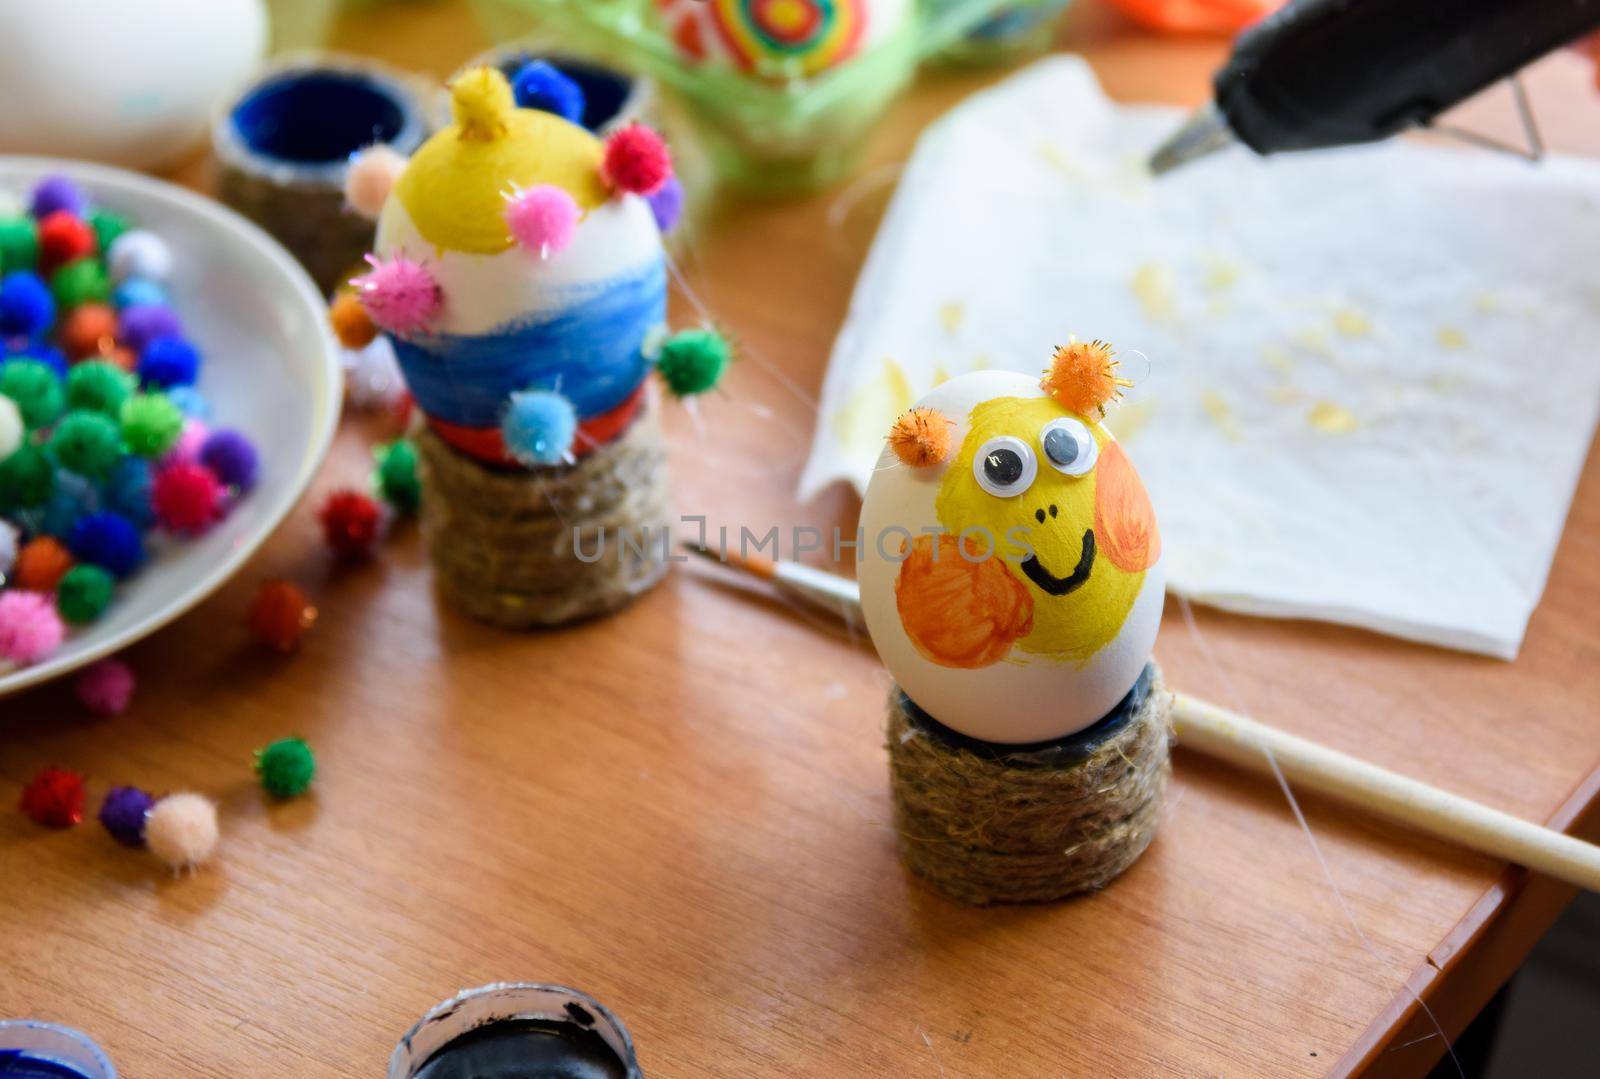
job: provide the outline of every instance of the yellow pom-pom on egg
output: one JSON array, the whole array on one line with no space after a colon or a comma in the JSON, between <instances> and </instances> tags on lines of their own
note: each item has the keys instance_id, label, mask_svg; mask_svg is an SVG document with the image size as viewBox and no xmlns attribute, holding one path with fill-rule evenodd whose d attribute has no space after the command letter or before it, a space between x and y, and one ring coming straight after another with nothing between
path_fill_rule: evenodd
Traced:
<instances>
[{"instance_id":1,"label":"yellow pom-pom on egg","mask_svg":"<svg viewBox=\"0 0 1600 1079\"><path fill-rule=\"evenodd\" d=\"M921 407L908 410L896 420L887 438L889 446L900 461L910 467L921 468L943 463L949 459L954 449L953 422L936 409Z\"/></svg>"},{"instance_id":2,"label":"yellow pom-pom on egg","mask_svg":"<svg viewBox=\"0 0 1600 1079\"><path fill-rule=\"evenodd\" d=\"M1121 397L1122 388L1132 385L1131 381L1116 375L1119 364L1115 359L1111 345L1099 339L1085 344L1074 340L1067 345L1058 347L1040 382L1040 388L1060 405L1080 415L1105 414L1107 404Z\"/></svg>"}]
</instances>

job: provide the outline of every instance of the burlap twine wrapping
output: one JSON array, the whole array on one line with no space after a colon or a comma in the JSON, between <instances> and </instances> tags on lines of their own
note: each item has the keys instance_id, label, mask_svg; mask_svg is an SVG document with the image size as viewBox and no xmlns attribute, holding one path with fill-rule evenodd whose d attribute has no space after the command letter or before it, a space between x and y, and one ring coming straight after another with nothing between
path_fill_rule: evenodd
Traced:
<instances>
[{"instance_id":1,"label":"burlap twine wrapping","mask_svg":"<svg viewBox=\"0 0 1600 1079\"><path fill-rule=\"evenodd\" d=\"M552 626L616 610L658 582L670 566L661 549L669 519L670 489L665 468L666 448L653 405L649 405L621 437L573 464L527 471L494 469L454 451L429 429L417 436L424 485L421 524L441 591L474 617L509 629ZM646 535L649 549L638 554ZM574 527L581 533L575 548Z\"/></svg>"},{"instance_id":2,"label":"burlap twine wrapping","mask_svg":"<svg viewBox=\"0 0 1600 1079\"><path fill-rule=\"evenodd\" d=\"M888 737L892 803L902 859L917 876L948 896L973 904L1041 902L1100 888L1128 868L1148 846L1155 833L1170 766L1169 749L1171 698L1153 661L1148 668L1148 692L1125 719L1110 721L1061 742L1018 749L967 739L910 710L898 686L891 691Z\"/></svg>"}]
</instances>

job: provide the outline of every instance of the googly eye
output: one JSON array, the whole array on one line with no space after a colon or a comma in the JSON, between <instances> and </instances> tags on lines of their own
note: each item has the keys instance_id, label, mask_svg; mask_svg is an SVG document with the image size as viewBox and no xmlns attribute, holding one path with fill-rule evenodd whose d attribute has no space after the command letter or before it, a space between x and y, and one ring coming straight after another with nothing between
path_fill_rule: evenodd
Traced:
<instances>
[{"instance_id":1,"label":"googly eye","mask_svg":"<svg viewBox=\"0 0 1600 1079\"><path fill-rule=\"evenodd\" d=\"M1023 440L1009 436L998 436L984 443L974 458L973 467L975 479L983 490L996 497L1009 498L1022 494L1032 485L1037 473L1037 459L1031 448Z\"/></svg>"},{"instance_id":2,"label":"googly eye","mask_svg":"<svg viewBox=\"0 0 1600 1079\"><path fill-rule=\"evenodd\" d=\"M1072 476L1083 476L1094 467L1098 454L1098 447L1092 433L1085 424L1075 418L1059 418L1048 423L1041 432L1040 441L1046 459L1061 473Z\"/></svg>"}]
</instances>

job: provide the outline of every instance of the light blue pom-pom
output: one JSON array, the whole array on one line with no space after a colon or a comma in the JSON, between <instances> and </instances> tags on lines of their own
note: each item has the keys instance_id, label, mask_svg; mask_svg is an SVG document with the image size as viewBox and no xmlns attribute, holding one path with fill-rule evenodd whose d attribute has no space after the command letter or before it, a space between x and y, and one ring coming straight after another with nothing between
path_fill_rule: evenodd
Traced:
<instances>
[{"instance_id":1,"label":"light blue pom-pom","mask_svg":"<svg viewBox=\"0 0 1600 1079\"><path fill-rule=\"evenodd\" d=\"M577 418L572 404L560 394L541 390L513 393L501 428L507 452L512 458L525 465L550 465L562 462L570 451L577 431Z\"/></svg>"},{"instance_id":2,"label":"light blue pom-pom","mask_svg":"<svg viewBox=\"0 0 1600 1079\"><path fill-rule=\"evenodd\" d=\"M160 284L146 278L130 278L118 286L113 293L112 300L116 309L144 306L165 307L169 301L168 293Z\"/></svg>"},{"instance_id":3,"label":"light blue pom-pom","mask_svg":"<svg viewBox=\"0 0 1600 1079\"><path fill-rule=\"evenodd\" d=\"M173 404L187 417L207 421L211 418L211 407L199 390L190 384L183 386L173 386L166 391L167 398Z\"/></svg>"}]
</instances>

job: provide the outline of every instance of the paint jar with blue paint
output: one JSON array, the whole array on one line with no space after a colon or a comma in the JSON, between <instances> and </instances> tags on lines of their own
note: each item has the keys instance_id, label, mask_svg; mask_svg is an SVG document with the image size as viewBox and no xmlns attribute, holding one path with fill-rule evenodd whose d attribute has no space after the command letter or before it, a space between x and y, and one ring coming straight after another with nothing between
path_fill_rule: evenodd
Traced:
<instances>
[{"instance_id":1,"label":"paint jar with blue paint","mask_svg":"<svg viewBox=\"0 0 1600 1079\"><path fill-rule=\"evenodd\" d=\"M10 1079L117 1079L116 1069L102 1049L86 1035L74 1029L48 1022L24 1020L0 1020L0 1075Z\"/></svg>"},{"instance_id":2,"label":"paint jar with blue paint","mask_svg":"<svg viewBox=\"0 0 1600 1079\"><path fill-rule=\"evenodd\" d=\"M402 1038L391 1057L387 1079L643 1079L629 1033L620 1020L595 999L579 991L556 985L528 983L502 983L465 991L433 1008Z\"/></svg>"},{"instance_id":3,"label":"paint jar with blue paint","mask_svg":"<svg viewBox=\"0 0 1600 1079\"><path fill-rule=\"evenodd\" d=\"M224 107L212 127L219 198L268 231L295 255L325 292L352 276L372 242L372 224L345 206L344 184L351 160L359 151L379 143L406 155L415 150L427 135L430 88L422 80L361 58L319 53L294 57L269 67Z\"/></svg>"}]
</instances>

